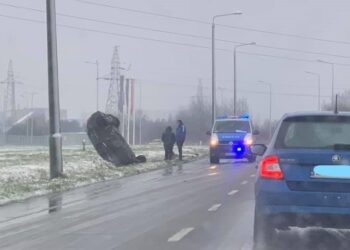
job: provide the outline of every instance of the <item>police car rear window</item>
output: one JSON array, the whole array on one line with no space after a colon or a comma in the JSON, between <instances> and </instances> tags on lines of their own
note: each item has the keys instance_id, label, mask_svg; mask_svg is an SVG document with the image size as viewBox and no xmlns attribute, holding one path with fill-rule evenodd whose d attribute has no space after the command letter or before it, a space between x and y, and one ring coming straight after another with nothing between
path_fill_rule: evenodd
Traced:
<instances>
[{"instance_id":1,"label":"police car rear window","mask_svg":"<svg viewBox=\"0 0 350 250\"><path fill-rule=\"evenodd\" d=\"M216 121L215 124L213 132L230 133L240 133L238 132L246 133L250 133L251 130L250 127L249 121L235 120L223 120L221 121Z\"/></svg>"}]
</instances>

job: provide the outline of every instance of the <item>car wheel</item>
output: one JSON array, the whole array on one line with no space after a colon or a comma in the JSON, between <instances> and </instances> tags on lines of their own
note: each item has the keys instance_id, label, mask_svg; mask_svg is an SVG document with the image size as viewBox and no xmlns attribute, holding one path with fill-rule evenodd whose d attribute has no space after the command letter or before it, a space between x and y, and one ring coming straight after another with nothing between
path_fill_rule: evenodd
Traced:
<instances>
[{"instance_id":1,"label":"car wheel","mask_svg":"<svg viewBox=\"0 0 350 250\"><path fill-rule=\"evenodd\" d=\"M247 157L248 162L252 163L256 161L256 156L251 156Z\"/></svg>"},{"instance_id":2,"label":"car wheel","mask_svg":"<svg viewBox=\"0 0 350 250\"><path fill-rule=\"evenodd\" d=\"M219 164L220 160L218 157L212 156L210 158L210 163L213 164Z\"/></svg>"},{"instance_id":3,"label":"car wheel","mask_svg":"<svg viewBox=\"0 0 350 250\"><path fill-rule=\"evenodd\" d=\"M276 233L275 228L269 217L259 214L261 213L255 212L254 225L254 250L268 250L272 248L273 248L273 244L275 239L275 235Z\"/></svg>"}]
</instances>

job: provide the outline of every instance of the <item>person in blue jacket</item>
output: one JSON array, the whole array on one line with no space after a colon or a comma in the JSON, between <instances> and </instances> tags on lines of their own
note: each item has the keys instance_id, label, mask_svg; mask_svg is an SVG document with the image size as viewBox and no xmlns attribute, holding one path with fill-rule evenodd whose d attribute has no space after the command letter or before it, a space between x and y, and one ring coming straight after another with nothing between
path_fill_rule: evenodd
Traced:
<instances>
[{"instance_id":1,"label":"person in blue jacket","mask_svg":"<svg viewBox=\"0 0 350 250\"><path fill-rule=\"evenodd\" d=\"M186 137L186 128L182 120L178 120L178 125L176 129L176 143L178 148L179 154L179 160L182 160L183 157L182 152L183 145L185 141Z\"/></svg>"}]
</instances>

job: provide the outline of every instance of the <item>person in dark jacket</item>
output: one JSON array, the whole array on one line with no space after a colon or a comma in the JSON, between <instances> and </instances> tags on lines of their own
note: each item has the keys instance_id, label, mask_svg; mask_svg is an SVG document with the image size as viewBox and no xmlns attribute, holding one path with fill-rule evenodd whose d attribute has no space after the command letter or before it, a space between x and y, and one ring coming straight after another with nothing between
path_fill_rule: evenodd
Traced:
<instances>
[{"instance_id":1,"label":"person in dark jacket","mask_svg":"<svg viewBox=\"0 0 350 250\"><path fill-rule=\"evenodd\" d=\"M182 160L183 157L182 152L183 145L185 141L186 137L186 128L182 120L178 120L178 125L176 129L176 141L179 153L179 160Z\"/></svg>"},{"instance_id":2,"label":"person in dark jacket","mask_svg":"<svg viewBox=\"0 0 350 250\"><path fill-rule=\"evenodd\" d=\"M165 160L171 160L173 155L173 148L176 141L175 135L172 131L172 128L169 126L168 126L165 131L162 135L162 140L165 152Z\"/></svg>"}]
</instances>

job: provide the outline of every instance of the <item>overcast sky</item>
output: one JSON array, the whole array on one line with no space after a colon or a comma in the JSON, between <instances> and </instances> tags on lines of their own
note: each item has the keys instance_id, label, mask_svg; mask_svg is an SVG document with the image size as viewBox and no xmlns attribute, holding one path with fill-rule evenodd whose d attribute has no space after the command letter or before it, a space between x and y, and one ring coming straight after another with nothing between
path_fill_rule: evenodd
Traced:
<instances>
[{"instance_id":1,"label":"overcast sky","mask_svg":"<svg viewBox=\"0 0 350 250\"><path fill-rule=\"evenodd\" d=\"M317 109L317 80L315 76L307 75L305 71L320 73L322 101L329 100L331 91L331 66L315 62L320 59L343 64L350 64L350 2L337 0L165 0L89 0L90 2L101 3L134 10L150 12L210 22L213 15L221 14L241 10L244 15L219 18L216 23L246 28L306 36L320 39L303 39L290 36L282 36L217 26L216 38L241 42L255 42L260 45L308 51L316 53L303 53L252 46L240 48L238 52L246 52L301 59L307 61L294 60L239 53L237 61L238 75L238 96L247 98L253 115L262 119L268 115L267 87L258 81L271 82L273 95L272 116L277 119L285 112ZM69 118L81 118L95 111L96 102L95 85L95 67L83 62L99 60L101 76L108 76L114 45L119 46L121 60L124 66L132 65L127 75L137 79L137 83L143 87L142 108L152 117L163 117L186 105L195 93L199 77L205 86L205 95L210 97L211 59L211 49L149 41L135 38L139 37L205 47L210 47L211 43L210 39L202 39L89 21L58 16L57 20L59 24L106 32L109 34L58 27L59 80L61 108L67 109ZM46 25L4 17L3 15L14 17L45 21L44 13L3 6L4 3L44 10L46 0L0 0L0 80L6 79L8 60L13 60L16 79L24 83L18 86L17 98L20 108L29 104L28 92L37 92L34 103L35 107L47 107L47 82ZM210 38L211 33L211 25L197 23L88 4L75 0L56 0L58 13L171 32L182 33ZM233 70L232 48L236 44L217 41L217 48L230 51L217 50L217 76L218 86L222 88L218 93L218 102L232 98ZM335 80L336 92L341 92L349 86L350 66L335 65ZM100 81L101 95L100 109L104 110L109 81ZM314 96L295 96L287 94L316 95ZM319 40L329 40L341 42L327 42Z\"/></svg>"}]
</instances>

